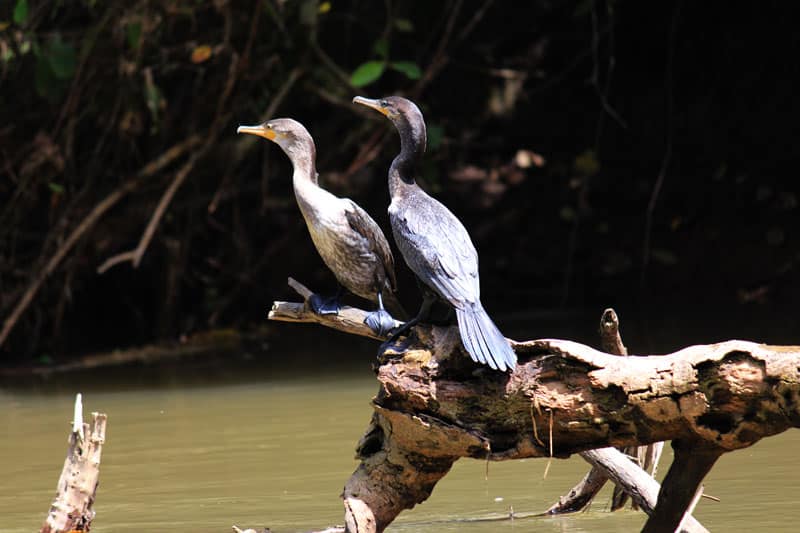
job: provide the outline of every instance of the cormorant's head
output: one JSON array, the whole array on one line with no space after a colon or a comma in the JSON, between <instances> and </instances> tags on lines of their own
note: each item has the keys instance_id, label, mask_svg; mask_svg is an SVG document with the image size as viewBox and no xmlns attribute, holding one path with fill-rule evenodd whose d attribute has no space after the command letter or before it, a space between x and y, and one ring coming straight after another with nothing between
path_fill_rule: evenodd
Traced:
<instances>
[{"instance_id":1,"label":"cormorant's head","mask_svg":"<svg viewBox=\"0 0 800 533\"><path fill-rule=\"evenodd\" d=\"M373 108L387 117L396 124L400 121L410 122L423 120L422 115L418 107L411 101L405 98L397 96L391 96L379 99L370 99L359 96L355 96L352 102Z\"/></svg>"},{"instance_id":2,"label":"cormorant's head","mask_svg":"<svg viewBox=\"0 0 800 533\"><path fill-rule=\"evenodd\" d=\"M426 141L426 129L423 115L415 103L405 98L397 96L391 96L378 99L372 99L356 96L352 102L373 108L391 120L400 133L401 139L407 136L422 150L418 153L424 152Z\"/></svg>"},{"instance_id":3,"label":"cormorant's head","mask_svg":"<svg viewBox=\"0 0 800 533\"><path fill-rule=\"evenodd\" d=\"M256 126L239 126L236 133L246 133L263 137L279 145L290 158L314 156L314 145L312 137L304 126L295 120L288 118L273 119Z\"/></svg>"}]
</instances>

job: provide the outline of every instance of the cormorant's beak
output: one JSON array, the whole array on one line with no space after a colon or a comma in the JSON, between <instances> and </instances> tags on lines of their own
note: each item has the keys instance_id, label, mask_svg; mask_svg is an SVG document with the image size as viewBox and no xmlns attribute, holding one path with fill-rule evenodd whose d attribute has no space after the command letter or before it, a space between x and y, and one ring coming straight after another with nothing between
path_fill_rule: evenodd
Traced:
<instances>
[{"instance_id":1,"label":"cormorant's beak","mask_svg":"<svg viewBox=\"0 0 800 533\"><path fill-rule=\"evenodd\" d=\"M360 96L355 96L352 101L354 103L363 105L374 109L386 116L389 117L389 112L385 107L381 106L379 100L365 98Z\"/></svg>"},{"instance_id":2,"label":"cormorant's beak","mask_svg":"<svg viewBox=\"0 0 800 533\"><path fill-rule=\"evenodd\" d=\"M272 141L275 141L276 134L274 130L266 127L262 123L262 125L251 126L241 125L237 128L237 133L245 133L260 136Z\"/></svg>"}]
</instances>

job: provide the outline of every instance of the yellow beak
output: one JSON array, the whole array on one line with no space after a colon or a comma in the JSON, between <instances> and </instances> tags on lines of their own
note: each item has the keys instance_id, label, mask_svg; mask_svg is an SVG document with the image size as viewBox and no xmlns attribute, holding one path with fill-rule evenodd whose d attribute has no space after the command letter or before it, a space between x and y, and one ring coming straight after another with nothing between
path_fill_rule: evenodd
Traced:
<instances>
[{"instance_id":1,"label":"yellow beak","mask_svg":"<svg viewBox=\"0 0 800 533\"><path fill-rule=\"evenodd\" d=\"M387 109L380 105L379 100L365 98L360 96L355 96L352 101L354 103L363 105L374 109L386 116L389 117L389 113Z\"/></svg>"},{"instance_id":2,"label":"yellow beak","mask_svg":"<svg viewBox=\"0 0 800 533\"><path fill-rule=\"evenodd\" d=\"M274 141L276 136L275 131L269 128L264 127L264 125L250 126L240 125L237 129L237 133L245 133L260 136L272 141Z\"/></svg>"}]
</instances>

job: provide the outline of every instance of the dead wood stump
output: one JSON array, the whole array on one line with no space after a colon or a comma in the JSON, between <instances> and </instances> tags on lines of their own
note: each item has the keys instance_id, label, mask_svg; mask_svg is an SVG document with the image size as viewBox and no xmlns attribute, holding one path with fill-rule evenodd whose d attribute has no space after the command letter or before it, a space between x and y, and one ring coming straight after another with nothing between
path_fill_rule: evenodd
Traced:
<instances>
[{"instance_id":1,"label":"dead wood stump","mask_svg":"<svg viewBox=\"0 0 800 533\"><path fill-rule=\"evenodd\" d=\"M81 394L76 397L72 430L68 438L68 451L57 487L56 496L40 533L65 533L88 532L95 514L92 508L98 484L100 458L105 440L106 414L93 412L91 425L83 423Z\"/></svg>"}]
</instances>

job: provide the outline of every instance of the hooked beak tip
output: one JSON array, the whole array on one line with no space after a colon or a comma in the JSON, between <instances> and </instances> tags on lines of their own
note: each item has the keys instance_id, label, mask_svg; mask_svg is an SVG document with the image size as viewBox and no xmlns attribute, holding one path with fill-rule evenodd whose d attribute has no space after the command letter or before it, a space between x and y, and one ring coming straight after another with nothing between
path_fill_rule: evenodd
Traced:
<instances>
[{"instance_id":1,"label":"hooked beak tip","mask_svg":"<svg viewBox=\"0 0 800 533\"><path fill-rule=\"evenodd\" d=\"M388 117L389 117L388 111L380 105L378 100L374 100L366 98L359 96L353 97L353 103L360 104L373 109Z\"/></svg>"}]
</instances>

